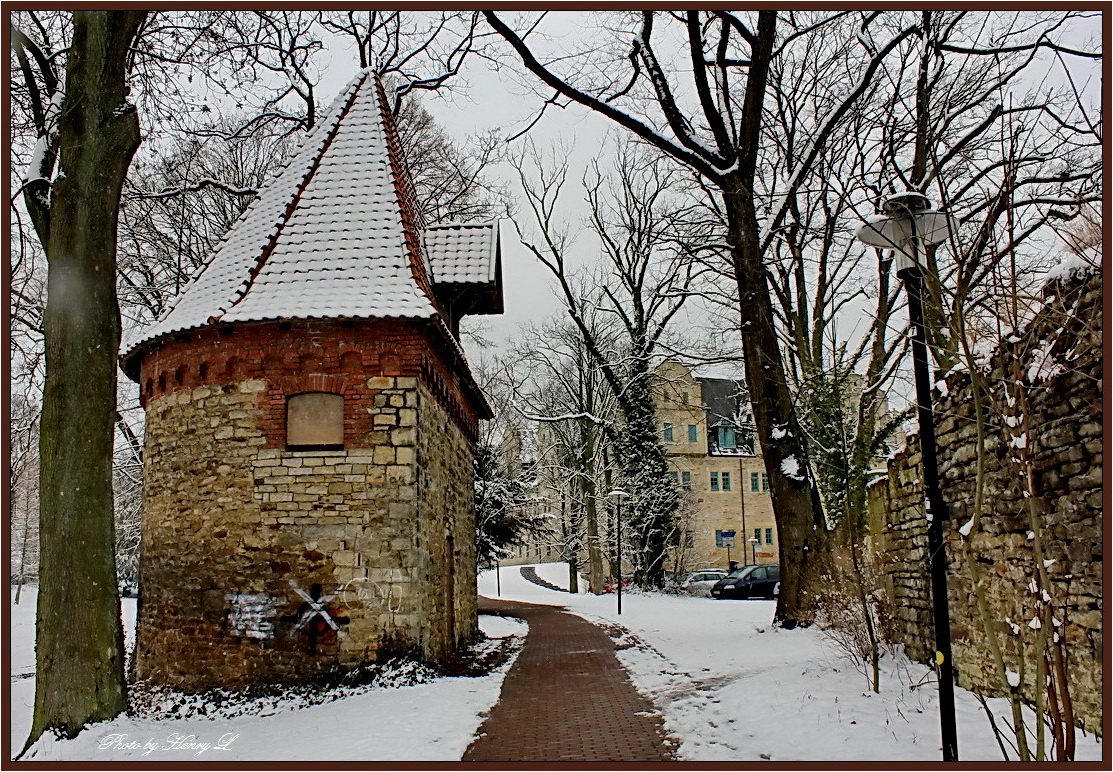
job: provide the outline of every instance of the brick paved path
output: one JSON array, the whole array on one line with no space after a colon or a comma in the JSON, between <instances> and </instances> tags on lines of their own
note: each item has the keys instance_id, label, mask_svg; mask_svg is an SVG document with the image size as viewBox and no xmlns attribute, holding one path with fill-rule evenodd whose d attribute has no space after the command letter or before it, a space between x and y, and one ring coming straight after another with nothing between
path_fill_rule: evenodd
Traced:
<instances>
[{"instance_id":1,"label":"brick paved path","mask_svg":"<svg viewBox=\"0 0 1113 772\"><path fill-rule=\"evenodd\" d=\"M526 643L504 681L500 698L464 755L462 761L507 762L544 761L614 761L641 762L674 760L663 736L660 719L649 701L637 693L616 657L611 639L599 627L556 607L480 598L480 612L523 618L530 625Z\"/></svg>"}]
</instances>

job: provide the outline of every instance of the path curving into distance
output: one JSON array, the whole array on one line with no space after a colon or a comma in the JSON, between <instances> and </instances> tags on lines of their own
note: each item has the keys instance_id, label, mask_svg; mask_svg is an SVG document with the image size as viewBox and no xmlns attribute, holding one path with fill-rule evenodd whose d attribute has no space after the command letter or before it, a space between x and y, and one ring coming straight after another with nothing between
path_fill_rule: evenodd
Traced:
<instances>
[{"instance_id":1,"label":"path curving into distance","mask_svg":"<svg viewBox=\"0 0 1113 772\"><path fill-rule=\"evenodd\" d=\"M636 691L616 656L611 638L599 627L558 607L492 599L480 596L480 613L522 618L530 627L525 643L504 681L500 697L464 755L462 761L499 762L571 762L658 762L675 760L662 729L662 721L651 703Z\"/></svg>"}]
</instances>

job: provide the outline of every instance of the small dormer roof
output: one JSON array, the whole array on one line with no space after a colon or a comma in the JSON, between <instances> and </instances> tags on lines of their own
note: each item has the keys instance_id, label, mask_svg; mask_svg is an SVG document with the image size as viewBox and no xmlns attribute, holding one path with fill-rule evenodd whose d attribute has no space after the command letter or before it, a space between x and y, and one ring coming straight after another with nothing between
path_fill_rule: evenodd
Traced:
<instances>
[{"instance_id":1,"label":"small dormer roof","mask_svg":"<svg viewBox=\"0 0 1113 772\"><path fill-rule=\"evenodd\" d=\"M448 283L490 284L497 281L498 235L496 222L482 223L442 224L428 227L425 231L425 242L435 284Z\"/></svg>"},{"instance_id":2,"label":"small dormer roof","mask_svg":"<svg viewBox=\"0 0 1113 772\"><path fill-rule=\"evenodd\" d=\"M424 232L426 254L429 260L434 289L439 300L453 307L459 315L476 314L495 314L503 312L503 298L501 278L501 248L497 222L483 223L442 224L428 227Z\"/></svg>"}]
</instances>

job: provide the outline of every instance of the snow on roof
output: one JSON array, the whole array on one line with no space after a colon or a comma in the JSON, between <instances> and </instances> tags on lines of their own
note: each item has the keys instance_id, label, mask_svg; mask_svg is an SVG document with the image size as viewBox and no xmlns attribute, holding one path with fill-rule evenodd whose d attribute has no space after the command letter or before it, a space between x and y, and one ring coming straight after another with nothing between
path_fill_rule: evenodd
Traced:
<instances>
[{"instance_id":1,"label":"snow on roof","mask_svg":"<svg viewBox=\"0 0 1113 772\"><path fill-rule=\"evenodd\" d=\"M381 101L376 77L364 70L343 90L287 166L262 190L164 316L136 336L126 348L129 355L142 344L171 333L216 323L301 318L435 317L438 311L428 291L428 270L415 229L422 227L402 205L408 182L384 119L385 103Z\"/></svg>"},{"instance_id":2,"label":"snow on roof","mask_svg":"<svg viewBox=\"0 0 1113 772\"><path fill-rule=\"evenodd\" d=\"M494 283L497 279L497 223L490 222L479 224L447 224L428 227L425 231L425 249L432 271L432 278L435 283Z\"/></svg>"}]
</instances>

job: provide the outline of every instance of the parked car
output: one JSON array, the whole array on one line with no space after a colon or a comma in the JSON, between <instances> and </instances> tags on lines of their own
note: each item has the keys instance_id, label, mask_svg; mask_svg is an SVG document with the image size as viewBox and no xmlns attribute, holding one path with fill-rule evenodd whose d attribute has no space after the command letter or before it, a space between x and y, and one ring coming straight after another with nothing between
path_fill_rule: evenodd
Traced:
<instances>
[{"instance_id":1,"label":"parked car","mask_svg":"<svg viewBox=\"0 0 1113 772\"><path fill-rule=\"evenodd\" d=\"M779 565L757 565L744 567L733 572L713 585L710 592L712 598L725 599L729 598L742 599L755 597L768 598L774 598L779 588Z\"/></svg>"},{"instance_id":2,"label":"parked car","mask_svg":"<svg viewBox=\"0 0 1113 772\"><path fill-rule=\"evenodd\" d=\"M687 574L678 586L681 592L696 596L709 597L712 586L721 579L725 578L729 572L721 569L704 569Z\"/></svg>"}]
</instances>

